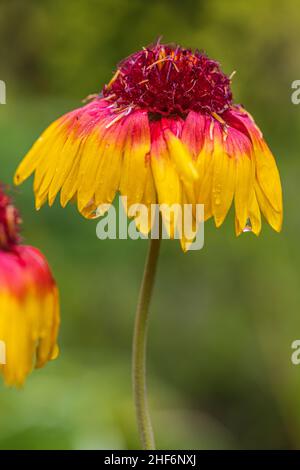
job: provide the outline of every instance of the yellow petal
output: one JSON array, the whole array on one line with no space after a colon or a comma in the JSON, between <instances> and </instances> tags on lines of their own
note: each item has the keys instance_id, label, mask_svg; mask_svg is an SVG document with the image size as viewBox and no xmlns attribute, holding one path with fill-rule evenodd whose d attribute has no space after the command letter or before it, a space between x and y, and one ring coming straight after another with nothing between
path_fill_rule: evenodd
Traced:
<instances>
[{"instance_id":1,"label":"yellow petal","mask_svg":"<svg viewBox=\"0 0 300 470\"><path fill-rule=\"evenodd\" d=\"M186 147L170 130L166 130L165 135L170 157L174 162L181 179L184 182L192 182L198 180L198 173L196 167L194 163L191 155Z\"/></svg>"},{"instance_id":2,"label":"yellow petal","mask_svg":"<svg viewBox=\"0 0 300 470\"><path fill-rule=\"evenodd\" d=\"M81 213L83 209L95 195L97 180L96 176L98 171L98 167L103 159L104 150L107 143L106 135L102 136L102 132L97 129L91 133L82 146L79 170L78 173L78 192L77 196L78 200L78 208Z\"/></svg>"},{"instance_id":3,"label":"yellow petal","mask_svg":"<svg viewBox=\"0 0 300 470\"><path fill-rule=\"evenodd\" d=\"M235 209L236 215L239 225L243 229L246 225L249 210L250 198L254 178L253 169L253 165L252 160L249 156L244 154L241 154L236 156L236 177L235 200Z\"/></svg>"},{"instance_id":4,"label":"yellow petal","mask_svg":"<svg viewBox=\"0 0 300 470\"><path fill-rule=\"evenodd\" d=\"M19 185L31 175L44 157L49 145L54 141L61 132L61 121L57 120L50 125L42 134L37 141L33 145L19 165L15 173L14 180L14 184Z\"/></svg>"},{"instance_id":5,"label":"yellow petal","mask_svg":"<svg viewBox=\"0 0 300 470\"><path fill-rule=\"evenodd\" d=\"M60 196L60 200L62 207L65 207L67 204L74 196L77 192L78 186L78 178L80 163L81 155L81 151L78 151L75 157L69 173L66 178L62 186Z\"/></svg>"},{"instance_id":6,"label":"yellow petal","mask_svg":"<svg viewBox=\"0 0 300 470\"><path fill-rule=\"evenodd\" d=\"M170 238L174 238L177 225L177 217L175 205L181 205L182 199L182 194L181 183L173 161L171 160L166 147L161 142L161 147L151 154L151 165L156 189L158 196L158 201L161 206L162 204L162 216L166 230Z\"/></svg>"},{"instance_id":7,"label":"yellow petal","mask_svg":"<svg viewBox=\"0 0 300 470\"><path fill-rule=\"evenodd\" d=\"M182 223L180 229L180 241L182 249L185 253L188 251L196 236L199 228L199 224L204 222L201 216L199 219L199 215L196 211L195 204L191 204L187 195L183 189L182 196L182 217L181 221Z\"/></svg>"},{"instance_id":8,"label":"yellow petal","mask_svg":"<svg viewBox=\"0 0 300 470\"><path fill-rule=\"evenodd\" d=\"M254 187L253 187L250 198L249 209L249 217L251 224L251 228L253 233L258 236L260 234L261 230L261 216L260 211L255 192Z\"/></svg>"},{"instance_id":9,"label":"yellow petal","mask_svg":"<svg viewBox=\"0 0 300 470\"><path fill-rule=\"evenodd\" d=\"M104 148L100 161L95 179L96 190L95 191L95 200L97 205L106 204L110 204L114 199L116 193L119 188L121 173L124 148L124 141L128 131L128 126L126 122L121 122L113 128L107 138L107 143Z\"/></svg>"},{"instance_id":10,"label":"yellow petal","mask_svg":"<svg viewBox=\"0 0 300 470\"><path fill-rule=\"evenodd\" d=\"M205 146L200 153L198 158L197 165L198 172L199 176L199 181L197 195L197 202L204 205L204 217L205 221L209 219L212 215L212 193L213 171L213 167L214 157L210 150L209 152L206 146Z\"/></svg>"},{"instance_id":11,"label":"yellow petal","mask_svg":"<svg viewBox=\"0 0 300 470\"><path fill-rule=\"evenodd\" d=\"M48 193L49 187L56 171L58 161L63 148L68 136L65 131L56 137L54 141L51 140L48 145L44 149L43 157L39 163L35 173L34 184L34 191L37 198L41 199L44 195Z\"/></svg>"},{"instance_id":12,"label":"yellow petal","mask_svg":"<svg viewBox=\"0 0 300 470\"><path fill-rule=\"evenodd\" d=\"M146 219L142 218L136 219L136 224L138 229L142 234L147 235L152 228L155 219L154 218L155 214L152 211L152 205L156 204L156 193L152 171L151 167L149 162L147 166L147 173L144 193L141 202L148 210L148 216Z\"/></svg>"},{"instance_id":13,"label":"yellow petal","mask_svg":"<svg viewBox=\"0 0 300 470\"><path fill-rule=\"evenodd\" d=\"M261 210L264 216L270 225L275 231L280 232L282 227L282 222L283 216L282 211L278 212L274 208L270 203L268 198L266 197L259 184L255 181L255 191L258 203Z\"/></svg>"},{"instance_id":14,"label":"yellow petal","mask_svg":"<svg viewBox=\"0 0 300 470\"><path fill-rule=\"evenodd\" d=\"M52 206L54 202L56 197L68 175L76 158L77 154L80 150L84 142L85 141L71 134L68 138L62 150L61 156L56 168L56 172L55 173L49 189L48 197L49 201L49 205Z\"/></svg>"},{"instance_id":15,"label":"yellow petal","mask_svg":"<svg viewBox=\"0 0 300 470\"><path fill-rule=\"evenodd\" d=\"M270 150L266 144L263 141L260 146L256 145L255 148L256 174L257 181L269 202L276 212L282 212L282 191L280 177L276 164L275 160Z\"/></svg>"}]
</instances>

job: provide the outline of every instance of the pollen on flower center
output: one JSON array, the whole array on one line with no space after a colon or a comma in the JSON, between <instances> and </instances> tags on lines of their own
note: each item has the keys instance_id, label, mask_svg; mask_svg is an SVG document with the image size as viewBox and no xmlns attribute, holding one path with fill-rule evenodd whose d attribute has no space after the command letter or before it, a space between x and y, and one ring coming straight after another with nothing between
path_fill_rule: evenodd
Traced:
<instances>
[{"instance_id":1,"label":"pollen on flower center","mask_svg":"<svg viewBox=\"0 0 300 470\"><path fill-rule=\"evenodd\" d=\"M201 111L207 113L222 113L232 104L232 95L230 87L230 79L222 72L218 63L197 50L194 52L190 49L185 49L179 46L158 44L143 49L133 54L121 62L116 73L110 82L103 90L103 96L116 102L120 108L135 108L144 109L149 112L165 116L175 114L185 115L190 111Z\"/></svg>"}]
</instances>

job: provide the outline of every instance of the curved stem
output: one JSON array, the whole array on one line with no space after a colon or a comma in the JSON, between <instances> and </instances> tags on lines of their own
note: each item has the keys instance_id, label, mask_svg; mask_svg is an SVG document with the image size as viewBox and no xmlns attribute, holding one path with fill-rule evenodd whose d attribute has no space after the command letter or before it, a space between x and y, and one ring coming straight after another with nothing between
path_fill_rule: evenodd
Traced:
<instances>
[{"instance_id":1,"label":"curved stem","mask_svg":"<svg viewBox=\"0 0 300 470\"><path fill-rule=\"evenodd\" d=\"M133 342L133 361L132 365L134 398L138 425L138 429L142 444L144 450L155 450L155 445L154 438L148 405L146 386L146 354L147 332L149 309L155 278L156 270L160 247L160 239L150 239L150 244L140 291L139 300L136 313Z\"/></svg>"}]
</instances>

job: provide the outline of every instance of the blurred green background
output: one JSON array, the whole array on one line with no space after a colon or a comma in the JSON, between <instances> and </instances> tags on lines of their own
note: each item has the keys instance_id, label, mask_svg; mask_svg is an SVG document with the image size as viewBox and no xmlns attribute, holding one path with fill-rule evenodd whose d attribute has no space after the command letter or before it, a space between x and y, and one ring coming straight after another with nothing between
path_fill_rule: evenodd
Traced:
<instances>
[{"instance_id":1,"label":"blurred green background","mask_svg":"<svg viewBox=\"0 0 300 470\"><path fill-rule=\"evenodd\" d=\"M205 224L205 249L183 255L178 242L164 241L162 250L149 330L148 381L151 408L159 448L177 449L300 449L300 367L291 364L291 343L300 337L300 255L299 244L300 220L298 211L299 189L300 107L291 104L291 82L300 78L300 12L298 0L251 0L184 0L76 0L2 0L0 4L0 78L7 84L7 105L0 105L0 179L11 186L15 167L40 132L59 115L77 106L86 95L98 91L110 78L117 62L134 51L163 35L163 40L202 49L221 62L226 74L237 70L233 85L234 95L256 118L277 158L284 189L285 217L283 232L278 236L265 224L260 238L248 233L236 239L232 214L221 229L216 230L212 222ZM22 391L9 390L0 384L0 449L131 449L139 447L131 391L131 343L134 313L147 245L146 241L100 241L95 237L96 221L83 221L74 207L34 210L31 181L11 191L23 213L25 242L39 247L49 259L60 288L62 309L61 354L58 360L33 373Z\"/></svg>"}]
</instances>

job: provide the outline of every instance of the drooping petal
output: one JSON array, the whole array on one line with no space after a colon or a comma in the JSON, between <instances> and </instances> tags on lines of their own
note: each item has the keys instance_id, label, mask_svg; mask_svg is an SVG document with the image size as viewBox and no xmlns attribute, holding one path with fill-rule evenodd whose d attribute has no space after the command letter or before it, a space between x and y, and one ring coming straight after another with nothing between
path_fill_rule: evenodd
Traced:
<instances>
[{"instance_id":1,"label":"drooping petal","mask_svg":"<svg viewBox=\"0 0 300 470\"><path fill-rule=\"evenodd\" d=\"M120 184L125 141L128 132L129 124L127 119L119 122L116 126L112 127L108 139L107 144L104 149L101 161L95 178L96 182L95 202L97 206L103 204L110 204L113 200L117 191L118 191Z\"/></svg>"},{"instance_id":2,"label":"drooping petal","mask_svg":"<svg viewBox=\"0 0 300 470\"><path fill-rule=\"evenodd\" d=\"M198 202L204 204L205 214L205 220L214 215L216 227L220 227L224 221L234 198L236 212L236 216L240 225L244 228L249 217L250 199L251 190L254 186L254 164L250 139L237 130L229 126L217 116L206 119L204 143L197 160L197 168L199 173Z\"/></svg>"},{"instance_id":3,"label":"drooping petal","mask_svg":"<svg viewBox=\"0 0 300 470\"><path fill-rule=\"evenodd\" d=\"M51 146L55 140L60 134L62 131L61 123L58 119L50 125L42 134L32 147L24 158L19 165L16 171L14 179L14 183L17 185L21 184L24 181L35 171L38 165L43 158L47 152L47 146Z\"/></svg>"},{"instance_id":4,"label":"drooping petal","mask_svg":"<svg viewBox=\"0 0 300 470\"><path fill-rule=\"evenodd\" d=\"M61 200L63 207L76 194L79 187L86 156L90 156L89 149L92 144L94 133L104 127L113 114L110 103L102 99L96 100L61 117L47 128L20 164L15 175L15 183L20 184L35 171L34 188L36 199L36 206L38 210L49 198L49 204L52 205L58 192L62 189ZM87 144L87 152L83 151Z\"/></svg>"},{"instance_id":5,"label":"drooping petal","mask_svg":"<svg viewBox=\"0 0 300 470\"><path fill-rule=\"evenodd\" d=\"M282 191L280 177L275 160L263 137L262 133L256 125L251 115L241 107L236 106L226 113L226 121L231 123L231 125L239 129L246 135L248 135L252 142L255 162L255 177L256 181L255 186L256 198L264 215L272 227L277 231L281 231L283 210L282 205Z\"/></svg>"},{"instance_id":6,"label":"drooping petal","mask_svg":"<svg viewBox=\"0 0 300 470\"><path fill-rule=\"evenodd\" d=\"M242 107L234 105L230 85L231 79L222 72L218 63L199 52L158 42L135 53L122 61L112 79L90 103L65 115L49 127L29 152L17 170L15 181L18 185L34 172L34 186L37 210L48 200L51 206L60 190L60 202L64 206L70 201L77 202L78 209L84 217L93 218L102 213L98 206L111 204L118 189L128 200L126 206L130 217L130 206L145 202L147 207L157 200L169 209L171 205L176 204L183 208L184 204L190 204L194 224L198 223L196 213L197 203L205 206L205 221L213 216L217 227L222 225L234 199L237 235L250 229L257 234L261 231L261 211L275 230L280 230L282 222L282 195L280 179L274 158L254 120ZM172 237L176 228L180 228L179 217L172 215L166 211L164 218L166 222L172 217L170 232ZM142 222L135 216L136 223L143 233L148 233L152 225L152 217ZM189 241L182 238L181 242L184 249Z\"/></svg>"},{"instance_id":7,"label":"drooping petal","mask_svg":"<svg viewBox=\"0 0 300 470\"><path fill-rule=\"evenodd\" d=\"M181 138L182 128L182 124L181 120L177 119L169 119L163 118L161 122L164 135L168 147L169 153L171 158L174 162L181 180L182 180L184 184L188 184L197 180L198 178L198 174L190 152L189 152L187 147L183 143Z\"/></svg>"},{"instance_id":8,"label":"drooping petal","mask_svg":"<svg viewBox=\"0 0 300 470\"><path fill-rule=\"evenodd\" d=\"M265 194L262 190L259 184L256 181L255 186L255 192L258 203L261 210L263 214L267 221L270 225L275 231L280 232L282 228L282 211L276 211L269 201Z\"/></svg>"},{"instance_id":9,"label":"drooping petal","mask_svg":"<svg viewBox=\"0 0 300 470\"><path fill-rule=\"evenodd\" d=\"M213 158L213 162L212 201L211 206L216 226L220 227L224 220L231 206L236 188L236 169L237 163L234 155L230 155L228 151L228 146L225 145L224 139L229 136L223 132L221 126L217 125L215 128Z\"/></svg>"},{"instance_id":10,"label":"drooping petal","mask_svg":"<svg viewBox=\"0 0 300 470\"><path fill-rule=\"evenodd\" d=\"M205 221L209 219L212 215L212 190L213 174L213 170L214 134L214 121L210 118L206 118L204 141L203 146L198 156L197 161L197 169L199 177L196 186L196 197L197 203L204 205L204 217Z\"/></svg>"},{"instance_id":11,"label":"drooping petal","mask_svg":"<svg viewBox=\"0 0 300 470\"><path fill-rule=\"evenodd\" d=\"M52 206L55 200L57 195L61 189L69 174L73 165L80 156L81 148L83 144L83 140L78 139L74 134L70 134L62 150L60 159L57 165L56 170L49 188L48 195L48 201L50 206Z\"/></svg>"},{"instance_id":12,"label":"drooping petal","mask_svg":"<svg viewBox=\"0 0 300 470\"><path fill-rule=\"evenodd\" d=\"M147 209L147 215L136 219L136 224L139 231L144 235L148 235L153 226L155 219L155 211L156 209L154 205L157 203L157 199L156 192L152 170L150 160L148 157L146 163L147 169L147 173L145 186L143 195L140 203Z\"/></svg>"},{"instance_id":13,"label":"drooping petal","mask_svg":"<svg viewBox=\"0 0 300 470\"><path fill-rule=\"evenodd\" d=\"M81 213L89 203L89 202L95 198L95 193L99 186L99 181L95 176L98 174L99 168L103 163L105 158L104 154L112 143L110 138L111 130L105 129L105 122L94 130L89 137L84 143L81 152L81 157L78 172L78 188L77 193L78 209Z\"/></svg>"},{"instance_id":14,"label":"drooping petal","mask_svg":"<svg viewBox=\"0 0 300 470\"><path fill-rule=\"evenodd\" d=\"M68 202L72 200L77 192L78 188L79 178L78 179L80 164L81 154L80 149L74 156L73 160L68 173L62 185L60 195L60 202L62 207L65 207L68 203Z\"/></svg>"},{"instance_id":15,"label":"drooping petal","mask_svg":"<svg viewBox=\"0 0 300 470\"><path fill-rule=\"evenodd\" d=\"M128 117L128 128L125 139L123 160L120 183L120 193L125 196L127 196L127 201L128 207L133 204L137 204L141 202L144 192L147 174L147 169L146 160L150 153L151 144L150 137L150 131L147 113L142 111L137 111Z\"/></svg>"},{"instance_id":16,"label":"drooping petal","mask_svg":"<svg viewBox=\"0 0 300 470\"><path fill-rule=\"evenodd\" d=\"M242 157L237 159L236 164L236 178L235 201L235 206L236 216L240 226L245 227L247 222L249 210L250 202L250 197L253 181L253 175L252 168L251 159L246 157Z\"/></svg>"},{"instance_id":17,"label":"drooping petal","mask_svg":"<svg viewBox=\"0 0 300 470\"><path fill-rule=\"evenodd\" d=\"M251 225L251 230L254 234L258 236L260 234L261 230L261 215L260 210L255 191L254 187L251 193L249 207L249 217Z\"/></svg>"},{"instance_id":18,"label":"drooping petal","mask_svg":"<svg viewBox=\"0 0 300 470\"><path fill-rule=\"evenodd\" d=\"M175 162L171 159L166 142L165 142L163 130L159 121L151 123L151 166L152 170L159 203L162 207L163 210L162 215L165 226L170 237L174 238L175 232L177 225L177 216L176 211L172 213L172 206L174 209L174 205L181 205L182 199L182 191L180 179L176 167Z\"/></svg>"},{"instance_id":19,"label":"drooping petal","mask_svg":"<svg viewBox=\"0 0 300 470\"><path fill-rule=\"evenodd\" d=\"M252 149L250 140L245 135L233 128L228 128L228 138L226 142L227 150L228 154L235 160L236 167L235 188L235 197L234 195L236 216L240 227L244 228L248 220L251 200L251 196L254 185L254 162Z\"/></svg>"}]
</instances>

